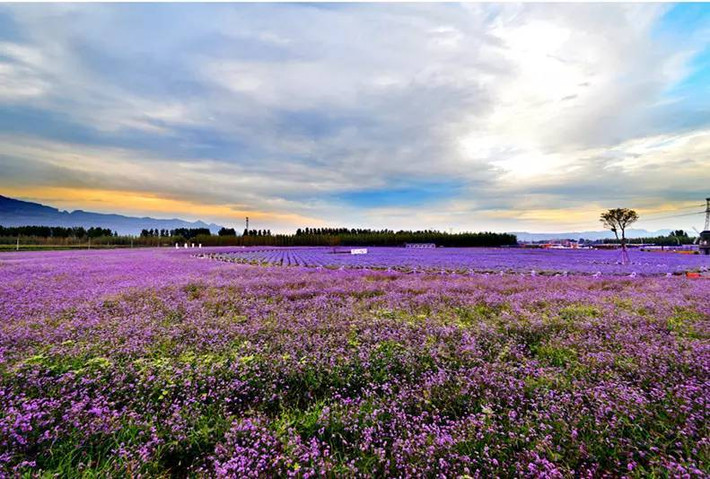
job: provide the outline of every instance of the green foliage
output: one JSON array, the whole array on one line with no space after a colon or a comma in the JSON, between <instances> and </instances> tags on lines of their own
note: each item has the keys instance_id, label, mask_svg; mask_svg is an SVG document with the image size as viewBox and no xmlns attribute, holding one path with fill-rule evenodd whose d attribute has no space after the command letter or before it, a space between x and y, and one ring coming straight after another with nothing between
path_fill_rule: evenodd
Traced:
<instances>
[{"instance_id":1,"label":"green foliage","mask_svg":"<svg viewBox=\"0 0 710 479\"><path fill-rule=\"evenodd\" d=\"M234 228L228 228L222 227L218 232L218 236L236 236L236 232Z\"/></svg>"},{"instance_id":2,"label":"green foliage","mask_svg":"<svg viewBox=\"0 0 710 479\"><path fill-rule=\"evenodd\" d=\"M623 245L625 242L625 232L626 228L638 220L639 216L636 211L626 208L614 208L616 209L611 209L601 214L600 220L606 228L611 230L618 239L619 235Z\"/></svg>"},{"instance_id":3,"label":"green foliage","mask_svg":"<svg viewBox=\"0 0 710 479\"><path fill-rule=\"evenodd\" d=\"M202 235L195 238L204 245L217 246L253 246L257 245L270 246L402 246L406 243L433 243L438 246L453 247L490 247L516 245L517 241L516 235L487 232L474 233L470 232L462 233L450 233L435 231L399 231L338 228L307 228L297 230L296 234L291 235L283 234L272 235L269 230L253 230L247 231L241 236L212 236Z\"/></svg>"},{"instance_id":4,"label":"green foliage","mask_svg":"<svg viewBox=\"0 0 710 479\"><path fill-rule=\"evenodd\" d=\"M577 362L577 351L568 347L547 344L545 345L538 346L535 351L536 356L544 363L555 367L559 367L563 368L571 366Z\"/></svg>"},{"instance_id":5,"label":"green foliage","mask_svg":"<svg viewBox=\"0 0 710 479\"><path fill-rule=\"evenodd\" d=\"M15 246L19 235L21 239L21 248L26 249L33 245L47 245L68 247L76 245L89 247L87 241L90 237L92 247L99 247L103 245L120 246L172 246L176 243L181 245L186 242L211 246L402 246L406 243L433 243L438 246L453 247L485 247L512 246L517 244L517 238L511 234L487 232L449 233L429 230L425 231L404 231L334 228L310 228L300 229L294 234L272 234L270 230L246 230L239 237L233 228L221 228L215 236L208 228L143 229L138 237L130 236L120 236L108 229L96 228L70 228L25 226L27 227L7 228L0 226L0 245Z\"/></svg>"},{"instance_id":6,"label":"green foliage","mask_svg":"<svg viewBox=\"0 0 710 479\"><path fill-rule=\"evenodd\" d=\"M567 306L560 309L559 314L560 318L570 322L599 317L601 313L598 307L585 304L575 304Z\"/></svg>"},{"instance_id":7,"label":"green foliage","mask_svg":"<svg viewBox=\"0 0 710 479\"><path fill-rule=\"evenodd\" d=\"M98 227L91 227L87 228L81 227L40 226L30 226L8 227L0 226L0 237L12 237L17 238L17 236L51 238L90 238L109 237L117 235L111 229Z\"/></svg>"},{"instance_id":8,"label":"green foliage","mask_svg":"<svg viewBox=\"0 0 710 479\"><path fill-rule=\"evenodd\" d=\"M696 324L700 323L705 317L703 314L693 309L688 308L676 307L674 311L674 314L667 319L667 325L668 329L678 335L696 339L708 338L707 335L702 334L702 329L696 330Z\"/></svg>"},{"instance_id":9,"label":"green foliage","mask_svg":"<svg viewBox=\"0 0 710 479\"><path fill-rule=\"evenodd\" d=\"M201 298L206 290L206 286L204 284L191 282L184 286L183 290L185 291L189 300L195 300Z\"/></svg>"},{"instance_id":10,"label":"green foliage","mask_svg":"<svg viewBox=\"0 0 710 479\"><path fill-rule=\"evenodd\" d=\"M501 314L503 312L508 309L507 305L501 304L496 305L485 303L478 303L472 306L455 308L455 313L458 320L463 326L470 326L482 323L495 323Z\"/></svg>"}]
</instances>

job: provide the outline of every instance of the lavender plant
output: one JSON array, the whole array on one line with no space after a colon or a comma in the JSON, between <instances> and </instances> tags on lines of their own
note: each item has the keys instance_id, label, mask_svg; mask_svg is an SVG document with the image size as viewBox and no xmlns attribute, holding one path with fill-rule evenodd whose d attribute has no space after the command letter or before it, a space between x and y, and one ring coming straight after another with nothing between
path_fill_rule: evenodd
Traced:
<instances>
[{"instance_id":1,"label":"lavender plant","mask_svg":"<svg viewBox=\"0 0 710 479\"><path fill-rule=\"evenodd\" d=\"M708 387L710 380L710 290L707 280L677 277L503 276L436 274L445 264L432 261L422 274L383 270L269 267L213 261L176 250L18 253L0 255L0 429L0 475L12 476L341 477L704 477L708 475ZM567 256L560 254L549 270L572 270ZM286 251L300 259L311 253ZM411 265L409 256L397 265Z\"/></svg>"}]
</instances>

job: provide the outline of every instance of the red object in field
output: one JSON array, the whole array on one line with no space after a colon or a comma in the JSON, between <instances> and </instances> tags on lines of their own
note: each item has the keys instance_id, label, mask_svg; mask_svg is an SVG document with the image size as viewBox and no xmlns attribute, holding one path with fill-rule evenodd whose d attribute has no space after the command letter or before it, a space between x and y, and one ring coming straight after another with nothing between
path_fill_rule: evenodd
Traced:
<instances>
[{"instance_id":1,"label":"red object in field","mask_svg":"<svg viewBox=\"0 0 710 479\"><path fill-rule=\"evenodd\" d=\"M695 272L686 272L686 277L691 278L700 278L702 277L701 273Z\"/></svg>"}]
</instances>

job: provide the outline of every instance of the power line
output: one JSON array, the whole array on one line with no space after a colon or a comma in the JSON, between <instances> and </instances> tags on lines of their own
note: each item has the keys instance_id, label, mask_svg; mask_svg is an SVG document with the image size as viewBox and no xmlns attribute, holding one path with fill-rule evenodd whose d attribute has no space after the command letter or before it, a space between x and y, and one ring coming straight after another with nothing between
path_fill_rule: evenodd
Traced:
<instances>
[{"instance_id":1,"label":"power line","mask_svg":"<svg viewBox=\"0 0 710 479\"><path fill-rule=\"evenodd\" d=\"M644 215L644 217L648 217L650 216L652 217L658 215L666 215L670 213L680 212L684 210L693 209L706 206L703 204L695 204L695 205L677 208L673 210L664 211L660 211L656 213L652 213L648 215Z\"/></svg>"},{"instance_id":2,"label":"power line","mask_svg":"<svg viewBox=\"0 0 710 479\"><path fill-rule=\"evenodd\" d=\"M696 215L705 214L705 211L699 211L701 212L685 213L686 214L671 215L659 217L654 217L650 218L641 216L643 217L640 218L647 221L652 221L664 219L674 218L679 217L692 216Z\"/></svg>"},{"instance_id":3,"label":"power line","mask_svg":"<svg viewBox=\"0 0 710 479\"><path fill-rule=\"evenodd\" d=\"M704 204L697 204L697 203L693 205L676 208L676 210L693 209L691 208L703 207L706 205Z\"/></svg>"}]
</instances>

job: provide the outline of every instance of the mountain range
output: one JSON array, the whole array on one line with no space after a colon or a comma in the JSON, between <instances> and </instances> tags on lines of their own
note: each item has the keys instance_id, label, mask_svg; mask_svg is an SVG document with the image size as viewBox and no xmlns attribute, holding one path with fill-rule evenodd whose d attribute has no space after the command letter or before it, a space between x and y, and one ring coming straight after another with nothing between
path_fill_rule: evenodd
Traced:
<instances>
[{"instance_id":1,"label":"mountain range","mask_svg":"<svg viewBox=\"0 0 710 479\"><path fill-rule=\"evenodd\" d=\"M613 239L615 234L607 229L603 231L589 231L573 232L549 233L511 232L517 236L518 241L530 242L535 241L560 240L577 240L581 238L588 240ZM669 229L663 229L655 231L650 231L643 229L628 229L626 232L626 238L646 238L663 236L667 236L673 231Z\"/></svg>"},{"instance_id":2,"label":"mountain range","mask_svg":"<svg viewBox=\"0 0 710 479\"><path fill-rule=\"evenodd\" d=\"M115 214L109 214L90 212L79 210L69 212L37 203L19 200L0 195L0 225L8 227L17 226L60 226L69 227L76 226L109 228L123 235L138 235L142 229L209 228L214 234L220 229L221 225L199 221L192 222L175 218L171 219L160 219L149 217L134 217ZM549 233L511 232L516 235L519 241L539 241L583 238L589 240L605 239L614 237L613 232L608 231L592 231ZM650 231L643 229L629 229L626 233L628 238L667 236L672 230L665 229L654 231Z\"/></svg>"},{"instance_id":3,"label":"mountain range","mask_svg":"<svg viewBox=\"0 0 710 479\"><path fill-rule=\"evenodd\" d=\"M149 217L134 217L115 214L106 214L76 210L70 212L36 203L10 198L0 195L0 225L5 227L22 226L30 226L97 227L108 228L117 232L121 235L137 235L144 229L209 228L215 234L222 226L215 224L209 224L202 221L196 221L192 222L179 219L160 219Z\"/></svg>"}]
</instances>

